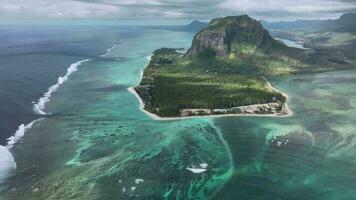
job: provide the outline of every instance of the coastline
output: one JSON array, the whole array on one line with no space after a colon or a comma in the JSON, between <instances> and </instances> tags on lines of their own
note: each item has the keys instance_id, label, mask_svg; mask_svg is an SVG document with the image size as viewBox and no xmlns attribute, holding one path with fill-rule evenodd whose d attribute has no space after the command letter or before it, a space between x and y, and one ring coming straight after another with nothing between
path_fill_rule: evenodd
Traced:
<instances>
[{"instance_id":1,"label":"coastline","mask_svg":"<svg viewBox=\"0 0 356 200\"><path fill-rule=\"evenodd\" d=\"M145 107L143 100L141 98L135 90L135 86L127 88L128 92L135 96L139 104L139 109L154 120L161 121L165 121L180 120L196 118L208 118L227 117L231 117L242 116L249 117L247 116L256 117L286 117L290 117L294 115L294 113L290 108L288 104L289 97L288 94L284 93L273 87L271 83L264 77L262 77L266 82L268 86L269 87L273 90L282 94L286 99L286 100L283 106L284 106L284 110L286 114L279 113L267 114L245 113L231 114L213 114L201 115L191 116L169 117L162 117L156 114L150 112L144 109ZM143 75L144 70L147 66L145 68L140 71L140 79L139 83L141 82ZM149 63L150 61L151 56L148 57Z\"/></svg>"}]
</instances>

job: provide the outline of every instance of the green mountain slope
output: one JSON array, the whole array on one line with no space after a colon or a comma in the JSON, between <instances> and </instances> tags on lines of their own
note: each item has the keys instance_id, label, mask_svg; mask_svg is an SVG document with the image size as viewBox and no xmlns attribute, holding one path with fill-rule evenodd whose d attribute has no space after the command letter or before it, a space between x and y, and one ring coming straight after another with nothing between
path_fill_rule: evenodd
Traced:
<instances>
[{"instance_id":1,"label":"green mountain slope","mask_svg":"<svg viewBox=\"0 0 356 200\"><path fill-rule=\"evenodd\" d=\"M303 50L286 46L281 42L273 38L266 29L264 29L260 22L245 15L214 19L210 22L209 26L198 33L194 38L191 47L185 56L194 59L194 57L207 58L213 58L228 65L232 65L238 72L243 73L249 65L248 73L277 74L289 72L295 72L305 70L309 70L310 65L306 64L308 62L301 62L306 58L308 53Z\"/></svg>"},{"instance_id":2,"label":"green mountain slope","mask_svg":"<svg viewBox=\"0 0 356 200\"><path fill-rule=\"evenodd\" d=\"M248 53L253 53L259 50L263 50L267 51L276 48L282 48L283 44L275 40L269 35L268 31L263 28L259 22L245 15L241 16L237 16L215 19L211 21L208 27L197 34L194 39L191 47L188 52L189 56L197 53L204 54L206 50L208 52L213 51L217 56L221 57L230 56L231 54Z\"/></svg>"}]
</instances>

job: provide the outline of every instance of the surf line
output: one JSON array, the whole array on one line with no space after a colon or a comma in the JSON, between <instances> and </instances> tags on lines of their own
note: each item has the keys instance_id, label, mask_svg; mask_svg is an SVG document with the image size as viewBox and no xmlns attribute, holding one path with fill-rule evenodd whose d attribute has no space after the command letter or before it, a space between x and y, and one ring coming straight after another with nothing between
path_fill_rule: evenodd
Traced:
<instances>
[{"instance_id":1,"label":"surf line","mask_svg":"<svg viewBox=\"0 0 356 200\"><path fill-rule=\"evenodd\" d=\"M85 59L72 64L67 69L67 71L65 75L59 77L57 83L48 88L48 91L39 99L37 103L33 102L34 103L33 108L33 110L36 114L41 115L47 115L49 114L44 111L45 109L45 104L49 102L51 97L54 92L56 92L63 83L68 80L71 74L77 71L79 66L84 63L87 62L91 61L91 59Z\"/></svg>"},{"instance_id":2,"label":"surf line","mask_svg":"<svg viewBox=\"0 0 356 200\"><path fill-rule=\"evenodd\" d=\"M15 144L19 142L21 138L25 135L25 133L28 129L32 128L34 124L44 119L45 118L42 118L35 120L25 125L26 124L21 124L16 131L15 134L8 138L6 146L4 146L0 145L0 183L3 182L9 177L15 174L15 173L17 166L13 156L10 151L14 146Z\"/></svg>"},{"instance_id":3,"label":"surf line","mask_svg":"<svg viewBox=\"0 0 356 200\"><path fill-rule=\"evenodd\" d=\"M15 174L17 166L13 156L10 151L16 143L18 143L25 134L27 130L32 128L34 124L44 119L45 118L41 118L31 122L27 124L21 124L16 131L13 136L9 137L7 140L7 145L5 146L0 145L0 183L5 181L8 178ZM41 115L51 115L45 112L45 106L50 100L52 94L56 92L63 83L67 81L72 74L77 71L79 66L86 62L92 61L92 59L85 59L74 63L69 66L65 75L58 78L57 83L48 88L47 92L43 94L43 95L37 102L33 102L33 110L36 114ZM114 50L118 44L116 42L111 48L107 49L107 52L99 57L104 57L110 54L112 50Z\"/></svg>"},{"instance_id":4,"label":"surf line","mask_svg":"<svg viewBox=\"0 0 356 200\"><path fill-rule=\"evenodd\" d=\"M16 143L18 143L25 134L27 130L32 128L34 124L44 119L45 118L41 118L31 122L27 124L21 124L13 135L7 139L7 144L4 146L0 145L0 183L3 182L8 178L15 174L17 166L13 156L10 151ZM79 66L84 63L92 60L90 59L86 59L74 63L69 66L65 75L59 77L57 83L48 88L48 91L39 99L37 103L33 103L33 110L36 114L41 115L49 115L50 113L45 113L45 105L49 102L51 97L54 92L56 92L63 83L68 80L71 74L77 71Z\"/></svg>"},{"instance_id":5,"label":"surf line","mask_svg":"<svg viewBox=\"0 0 356 200\"><path fill-rule=\"evenodd\" d=\"M104 54L100 55L101 58L102 56L102 58L107 56L111 54L111 53L119 44L120 43L116 43L110 48L106 50L108 51Z\"/></svg>"}]
</instances>

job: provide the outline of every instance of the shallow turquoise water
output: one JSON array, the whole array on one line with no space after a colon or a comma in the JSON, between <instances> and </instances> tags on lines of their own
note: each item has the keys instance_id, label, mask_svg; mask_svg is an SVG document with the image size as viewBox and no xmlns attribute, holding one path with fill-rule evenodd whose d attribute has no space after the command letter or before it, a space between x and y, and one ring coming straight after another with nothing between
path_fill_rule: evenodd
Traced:
<instances>
[{"instance_id":1,"label":"shallow turquoise water","mask_svg":"<svg viewBox=\"0 0 356 200\"><path fill-rule=\"evenodd\" d=\"M356 173L356 149L355 145L356 127L356 92L356 71L342 71L318 74L302 75L291 78L283 78L274 81L276 87L288 93L291 98L290 103L295 115L289 118L230 118L214 120L218 127L222 127L224 138L230 146L234 162L234 175L218 196L222 199L312 199L332 200L355 199Z\"/></svg>"},{"instance_id":2,"label":"shallow turquoise water","mask_svg":"<svg viewBox=\"0 0 356 200\"><path fill-rule=\"evenodd\" d=\"M62 198L77 199L120 199L137 198L141 199L202 198L213 195L220 186L228 179L231 172L231 158L226 145L220 134L209 119L196 119L181 121L164 122L154 121L140 111L135 97L127 91L127 87L138 84L140 72L148 62L147 57L156 49L162 47L189 47L192 36L190 33L171 32L152 29L133 38L125 38L108 56L84 63L52 97L45 110L52 115L35 124L26 134L22 141L12 149L17 163L17 174L8 181L2 194L5 199L58 199ZM207 163L208 171L203 174L194 174L185 168Z\"/></svg>"},{"instance_id":3,"label":"shallow turquoise water","mask_svg":"<svg viewBox=\"0 0 356 200\"><path fill-rule=\"evenodd\" d=\"M16 175L1 186L1 199L37 199L189 199L292 199L301 200L328 199L332 200L353 199L355 195L356 177L355 149L356 117L356 71L346 71L282 78L273 80L274 85L290 95L290 104L295 113L294 117L286 118L249 117L203 118L173 121L154 121L139 110L137 100L126 89L138 83L140 72L147 63L147 58L153 50L162 47L189 47L193 35L188 33L172 32L150 28L142 34L120 40L120 44L106 57L96 57L90 62L84 63L52 97L46 108L46 112L53 114L34 124L33 128L28 131L22 141L12 149L17 165ZM185 168L204 163L208 164L206 173L195 174Z\"/></svg>"}]
</instances>

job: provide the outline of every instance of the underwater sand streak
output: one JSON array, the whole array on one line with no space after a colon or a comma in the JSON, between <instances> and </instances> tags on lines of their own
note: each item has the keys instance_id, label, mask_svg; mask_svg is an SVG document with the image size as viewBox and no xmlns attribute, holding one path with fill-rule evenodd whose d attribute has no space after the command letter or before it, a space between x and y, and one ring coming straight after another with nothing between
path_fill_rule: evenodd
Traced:
<instances>
[{"instance_id":1,"label":"underwater sand streak","mask_svg":"<svg viewBox=\"0 0 356 200\"><path fill-rule=\"evenodd\" d=\"M222 175L218 178L215 179L221 179L221 183L214 191L209 197L213 197L217 195L217 194L224 186L232 176L234 169L232 156L229 145L227 143L224 139L220 129L213 124L215 123L211 120L213 116L187 117L175 117L165 118L149 112L144 109L144 105L143 101L140 97L136 92L133 86L127 89L127 90L136 97L137 101L138 101L140 110L154 120L160 121L177 120L187 119L200 118L206 118L211 126L215 129L219 139L223 145L225 150L227 153L228 157L229 167L223 175ZM187 170L191 172L191 173L198 174L206 172L208 169L208 164L206 163L202 163L198 165L197 166L191 165L185 168ZM144 70L140 70L140 80L142 79ZM147 59L149 61L151 60L151 56L148 56ZM216 116L214 117L224 117L222 116Z\"/></svg>"}]
</instances>

